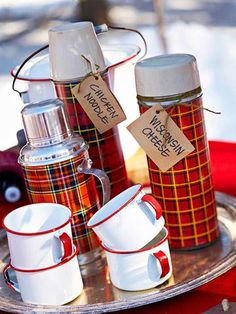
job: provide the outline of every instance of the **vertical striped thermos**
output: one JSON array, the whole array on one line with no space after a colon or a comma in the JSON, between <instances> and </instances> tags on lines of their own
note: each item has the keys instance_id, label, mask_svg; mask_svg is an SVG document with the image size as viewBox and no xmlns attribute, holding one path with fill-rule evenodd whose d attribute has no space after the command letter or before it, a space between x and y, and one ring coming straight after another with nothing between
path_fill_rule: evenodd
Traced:
<instances>
[{"instance_id":1,"label":"vertical striped thermos","mask_svg":"<svg viewBox=\"0 0 236 314\"><path fill-rule=\"evenodd\" d=\"M151 58L138 62L135 69L137 96L141 114L158 102L168 112L174 121L195 148L192 152L165 172L162 172L152 160L148 158L148 167L152 192L156 199L161 203L166 223L170 233L170 247L178 249L188 249L201 247L209 244L217 239L219 233L217 219L215 197L212 182L209 152L203 112L202 97L202 93L196 60L194 56L186 54L168 54ZM169 145L167 140L165 145Z\"/></svg>"},{"instance_id":2,"label":"vertical striped thermos","mask_svg":"<svg viewBox=\"0 0 236 314\"><path fill-rule=\"evenodd\" d=\"M89 75L93 72L91 63L87 62L90 58L104 81L109 85L109 79L108 72L104 57L93 26L92 22L78 22L57 26L49 30L49 55L51 71L51 78L54 84L57 96L64 102L68 116L71 129L76 133L82 136L89 145L89 152L95 167L101 169L108 175L111 185L111 197L115 196L121 192L129 186L125 163L118 131L118 127L116 126L105 132L101 135L72 92L72 88L84 80ZM99 193L99 197L102 193L101 185L97 184Z\"/></svg>"}]
</instances>

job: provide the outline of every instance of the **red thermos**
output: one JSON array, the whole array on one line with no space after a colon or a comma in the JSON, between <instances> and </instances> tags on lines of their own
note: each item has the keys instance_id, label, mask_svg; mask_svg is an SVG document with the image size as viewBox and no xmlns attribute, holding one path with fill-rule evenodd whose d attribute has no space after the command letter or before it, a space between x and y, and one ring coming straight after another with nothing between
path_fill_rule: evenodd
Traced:
<instances>
[{"instance_id":1,"label":"red thermos","mask_svg":"<svg viewBox=\"0 0 236 314\"><path fill-rule=\"evenodd\" d=\"M214 190L212 183L210 159L203 112L202 97L202 93L196 60L194 56L185 54L170 54L151 58L138 62L135 69L137 95L141 113L158 103L164 108L168 106L166 110L194 147L194 151L181 160L165 172L162 172L154 162L149 158L147 158L152 192L156 199L161 203L166 223L170 233L169 239L171 247L181 249L197 248L209 244L217 239L219 233L218 228ZM162 145L170 145L168 141Z\"/></svg>"},{"instance_id":2,"label":"red thermos","mask_svg":"<svg viewBox=\"0 0 236 314\"><path fill-rule=\"evenodd\" d=\"M108 73L102 51L100 46L92 23L88 22L79 22L55 27L49 30L49 54L51 70L51 77L54 83L57 95L64 103L68 114L70 126L74 132L80 134L90 146L90 155L95 167L103 170L109 177L111 184L111 197L115 196L121 192L129 186L124 159L117 126L104 133L100 134L77 100L72 93L72 88L84 79L93 70L91 64L88 63L85 58L92 59L95 67L102 77L109 86Z\"/></svg>"}]
</instances>

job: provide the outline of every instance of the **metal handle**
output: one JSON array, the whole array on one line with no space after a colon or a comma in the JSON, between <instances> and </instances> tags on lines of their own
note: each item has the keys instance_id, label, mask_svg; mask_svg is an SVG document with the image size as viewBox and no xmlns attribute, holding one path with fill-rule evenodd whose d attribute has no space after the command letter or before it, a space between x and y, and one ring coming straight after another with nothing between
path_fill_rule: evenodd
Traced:
<instances>
[{"instance_id":1,"label":"metal handle","mask_svg":"<svg viewBox=\"0 0 236 314\"><path fill-rule=\"evenodd\" d=\"M142 34L142 33L135 29L124 27L112 26L108 25L108 30L110 29L124 31L132 32L137 34L138 35L139 35L143 42L144 46L144 52L142 56L137 60L136 59L135 63L142 59L146 56L147 52L147 44L146 40Z\"/></svg>"},{"instance_id":2,"label":"metal handle","mask_svg":"<svg viewBox=\"0 0 236 314\"><path fill-rule=\"evenodd\" d=\"M155 211L156 215L156 219L159 219L162 215L162 210L161 206L157 200L151 195L144 194L146 195L142 196L141 200L148 203L148 204L152 206Z\"/></svg>"},{"instance_id":3,"label":"metal handle","mask_svg":"<svg viewBox=\"0 0 236 314\"><path fill-rule=\"evenodd\" d=\"M10 279L10 276L8 272L12 267L11 266L9 262L4 268L3 271L3 275L5 282L8 286L10 288L19 293L20 293L20 291L18 283L13 281L13 280Z\"/></svg>"},{"instance_id":4,"label":"metal handle","mask_svg":"<svg viewBox=\"0 0 236 314\"><path fill-rule=\"evenodd\" d=\"M169 260L167 256L163 251L161 251L153 253L154 257L158 260L161 266L162 272L160 278L162 278L166 276L169 272L170 271L170 267Z\"/></svg>"},{"instance_id":5,"label":"metal handle","mask_svg":"<svg viewBox=\"0 0 236 314\"><path fill-rule=\"evenodd\" d=\"M105 172L99 169L95 169L91 168L92 163L91 159L87 158L85 159L84 159L82 163L78 166L77 170L79 173L90 174L96 177L100 180L102 186L103 196L103 201L102 206L106 204L110 199L110 194L111 190L110 185L110 181L108 177Z\"/></svg>"},{"instance_id":6,"label":"metal handle","mask_svg":"<svg viewBox=\"0 0 236 314\"><path fill-rule=\"evenodd\" d=\"M23 96L21 95L27 92L25 90L23 93L18 91L15 87L15 85L16 79L17 79L20 72L26 63L36 55L42 51L48 48L49 46L48 44L44 46L35 51L26 58L21 64L17 70L15 74L11 70L11 74L13 77L12 86L12 90L18 93L21 98ZM108 30L108 26L106 24L102 24L100 25L94 26L95 33L98 34L109 31Z\"/></svg>"}]
</instances>

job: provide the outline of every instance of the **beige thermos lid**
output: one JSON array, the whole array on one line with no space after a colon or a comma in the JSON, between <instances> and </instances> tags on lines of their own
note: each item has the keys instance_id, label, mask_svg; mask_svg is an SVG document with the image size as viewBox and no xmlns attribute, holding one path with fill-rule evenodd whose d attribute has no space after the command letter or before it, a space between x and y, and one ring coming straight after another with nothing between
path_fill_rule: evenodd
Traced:
<instances>
[{"instance_id":1,"label":"beige thermos lid","mask_svg":"<svg viewBox=\"0 0 236 314\"><path fill-rule=\"evenodd\" d=\"M138 95L146 97L163 97L180 94L195 90L196 88L200 87L200 79L196 60L194 56L187 54L167 54L145 59L136 63L135 70L136 89Z\"/></svg>"}]
</instances>

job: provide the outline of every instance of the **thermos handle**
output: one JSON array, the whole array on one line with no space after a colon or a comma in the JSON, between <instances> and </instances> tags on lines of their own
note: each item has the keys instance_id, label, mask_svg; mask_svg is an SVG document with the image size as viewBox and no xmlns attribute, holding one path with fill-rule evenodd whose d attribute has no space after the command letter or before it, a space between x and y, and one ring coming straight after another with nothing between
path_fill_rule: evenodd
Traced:
<instances>
[{"instance_id":1,"label":"thermos handle","mask_svg":"<svg viewBox=\"0 0 236 314\"><path fill-rule=\"evenodd\" d=\"M152 206L155 211L156 215L156 219L158 220L162 215L162 210L161 206L157 200L151 195L146 194L144 195L143 195L141 199L142 201L147 203Z\"/></svg>"},{"instance_id":2,"label":"thermos handle","mask_svg":"<svg viewBox=\"0 0 236 314\"><path fill-rule=\"evenodd\" d=\"M77 169L79 173L90 174L96 177L100 180L102 186L103 196L103 201L102 206L107 203L110 199L111 188L110 187L110 181L108 177L105 172L99 169L97 169L91 168L92 162L92 160L88 158L87 158L79 165Z\"/></svg>"},{"instance_id":3,"label":"thermos handle","mask_svg":"<svg viewBox=\"0 0 236 314\"><path fill-rule=\"evenodd\" d=\"M20 293L20 291L18 283L13 281L13 280L10 279L9 270L10 268L11 270L11 266L9 262L4 268L3 271L3 275L5 282L9 288L13 289L15 291Z\"/></svg>"},{"instance_id":4,"label":"thermos handle","mask_svg":"<svg viewBox=\"0 0 236 314\"><path fill-rule=\"evenodd\" d=\"M163 251L161 251L153 253L154 257L158 260L161 266L162 272L160 278L162 278L166 276L169 272L170 271L170 267L169 260L167 256Z\"/></svg>"}]
</instances>

